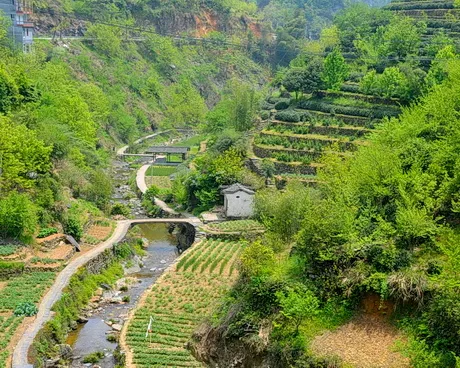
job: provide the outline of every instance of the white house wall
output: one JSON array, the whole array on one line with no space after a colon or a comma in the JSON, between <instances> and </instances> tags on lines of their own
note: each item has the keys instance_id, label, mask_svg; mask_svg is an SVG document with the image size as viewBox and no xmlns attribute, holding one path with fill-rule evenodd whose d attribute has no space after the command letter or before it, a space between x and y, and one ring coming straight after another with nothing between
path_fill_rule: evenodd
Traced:
<instances>
[{"instance_id":1,"label":"white house wall","mask_svg":"<svg viewBox=\"0 0 460 368\"><path fill-rule=\"evenodd\" d=\"M240 218L251 217L253 214L254 200L254 196L246 193L242 191L234 193L225 195L226 199L226 213L227 217L236 218Z\"/></svg>"}]
</instances>

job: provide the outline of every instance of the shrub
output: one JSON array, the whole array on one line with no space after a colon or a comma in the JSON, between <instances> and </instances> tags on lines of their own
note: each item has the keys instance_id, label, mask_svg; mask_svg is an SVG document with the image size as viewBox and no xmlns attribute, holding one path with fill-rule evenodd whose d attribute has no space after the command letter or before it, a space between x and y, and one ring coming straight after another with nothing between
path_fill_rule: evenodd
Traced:
<instances>
[{"instance_id":1,"label":"shrub","mask_svg":"<svg viewBox=\"0 0 460 368\"><path fill-rule=\"evenodd\" d=\"M38 235L37 234L37 238L44 238L57 233L58 231L56 228L52 227L48 228L45 228L41 229Z\"/></svg>"},{"instance_id":2,"label":"shrub","mask_svg":"<svg viewBox=\"0 0 460 368\"><path fill-rule=\"evenodd\" d=\"M300 121L300 117L298 113L294 111L281 111L277 113L276 112L275 119L288 122L298 122Z\"/></svg>"},{"instance_id":3,"label":"shrub","mask_svg":"<svg viewBox=\"0 0 460 368\"><path fill-rule=\"evenodd\" d=\"M103 359L105 355L104 352L97 351L99 352L95 352L88 355L83 358L83 363L90 363L94 364L98 362L102 359Z\"/></svg>"},{"instance_id":4,"label":"shrub","mask_svg":"<svg viewBox=\"0 0 460 368\"><path fill-rule=\"evenodd\" d=\"M278 110L284 110L288 108L289 106L289 100L281 100L275 104L275 109Z\"/></svg>"},{"instance_id":5,"label":"shrub","mask_svg":"<svg viewBox=\"0 0 460 368\"><path fill-rule=\"evenodd\" d=\"M274 108L274 104L272 104L266 101L263 101L261 104L261 109L264 110L272 110Z\"/></svg>"},{"instance_id":6,"label":"shrub","mask_svg":"<svg viewBox=\"0 0 460 368\"><path fill-rule=\"evenodd\" d=\"M270 117L270 113L267 111L261 111L260 116L262 120L268 120Z\"/></svg>"},{"instance_id":7,"label":"shrub","mask_svg":"<svg viewBox=\"0 0 460 368\"><path fill-rule=\"evenodd\" d=\"M18 305L14 311L14 315L17 316L26 316L28 317L36 315L38 313L38 309L33 303L29 302L23 302Z\"/></svg>"},{"instance_id":8,"label":"shrub","mask_svg":"<svg viewBox=\"0 0 460 368\"><path fill-rule=\"evenodd\" d=\"M115 216L117 215L121 215L126 217L130 215L131 211L129 207L121 203L117 203L113 205L111 211L111 215Z\"/></svg>"},{"instance_id":9,"label":"shrub","mask_svg":"<svg viewBox=\"0 0 460 368\"><path fill-rule=\"evenodd\" d=\"M116 341L117 343L117 337L113 334L109 334L109 336L108 334L106 338L107 340L107 341L115 343Z\"/></svg>"},{"instance_id":10,"label":"shrub","mask_svg":"<svg viewBox=\"0 0 460 368\"><path fill-rule=\"evenodd\" d=\"M66 219L64 225L64 232L68 235L74 237L76 241L80 241L83 234L83 229L80 223L77 219L71 217L71 218Z\"/></svg>"},{"instance_id":11,"label":"shrub","mask_svg":"<svg viewBox=\"0 0 460 368\"><path fill-rule=\"evenodd\" d=\"M13 192L6 197L0 200L0 237L7 238L17 238L26 237L34 232L37 220L36 212L37 212L36 208L27 195Z\"/></svg>"},{"instance_id":12,"label":"shrub","mask_svg":"<svg viewBox=\"0 0 460 368\"><path fill-rule=\"evenodd\" d=\"M154 185L152 185L152 186L148 188L146 192L144 193L143 198L144 199L148 201L153 202L154 201L156 197L158 197L160 190L161 189Z\"/></svg>"}]
</instances>

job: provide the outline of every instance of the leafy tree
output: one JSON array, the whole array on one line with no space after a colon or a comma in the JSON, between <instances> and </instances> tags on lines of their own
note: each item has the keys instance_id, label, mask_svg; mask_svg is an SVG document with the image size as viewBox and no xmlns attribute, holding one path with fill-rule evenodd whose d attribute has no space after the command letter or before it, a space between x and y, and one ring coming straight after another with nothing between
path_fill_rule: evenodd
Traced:
<instances>
[{"instance_id":1,"label":"leafy tree","mask_svg":"<svg viewBox=\"0 0 460 368\"><path fill-rule=\"evenodd\" d=\"M377 8L373 8L361 2L357 2L347 7L338 13L334 19L335 24L339 30L339 35L342 47L353 48L356 40L360 40L367 37L376 31L377 27L385 27L390 21L393 16L391 12Z\"/></svg>"},{"instance_id":2,"label":"leafy tree","mask_svg":"<svg viewBox=\"0 0 460 368\"><path fill-rule=\"evenodd\" d=\"M167 107L166 114L167 121L173 126L179 127L184 126L195 126L201 123L204 119L207 109L203 98L199 94L188 78L182 77L178 82L171 85L167 93L167 98L165 102Z\"/></svg>"},{"instance_id":3,"label":"leafy tree","mask_svg":"<svg viewBox=\"0 0 460 368\"><path fill-rule=\"evenodd\" d=\"M113 189L112 184L111 178L107 176L104 172L97 170L99 171L95 171L91 174L89 187L86 191L87 200L88 200L94 203L101 209L106 209L109 203Z\"/></svg>"},{"instance_id":4,"label":"leafy tree","mask_svg":"<svg viewBox=\"0 0 460 368\"><path fill-rule=\"evenodd\" d=\"M386 28L382 37L385 50L384 49L385 56L395 56L398 58L403 58L411 54L416 54L421 41L421 36L424 32L426 28L426 24L423 22L415 23L413 19L409 17L394 17Z\"/></svg>"},{"instance_id":5,"label":"leafy tree","mask_svg":"<svg viewBox=\"0 0 460 368\"><path fill-rule=\"evenodd\" d=\"M7 196L0 199L0 237L5 239L12 238L25 240L32 235L35 231L37 219L37 209L26 194L20 194L14 191L10 191Z\"/></svg>"},{"instance_id":6,"label":"leafy tree","mask_svg":"<svg viewBox=\"0 0 460 368\"><path fill-rule=\"evenodd\" d=\"M275 164L271 160L267 159L263 159L261 165L262 172L264 177L267 179L272 178L276 172Z\"/></svg>"},{"instance_id":7,"label":"leafy tree","mask_svg":"<svg viewBox=\"0 0 460 368\"><path fill-rule=\"evenodd\" d=\"M324 62L324 70L321 75L323 81L328 89L335 90L339 90L341 86L348 76L349 70L344 58L340 52L338 47L327 56Z\"/></svg>"},{"instance_id":8,"label":"leafy tree","mask_svg":"<svg viewBox=\"0 0 460 368\"><path fill-rule=\"evenodd\" d=\"M312 93L319 90L323 87L323 83L321 77L323 70L323 65L320 59L313 59L307 64L305 68L293 68L288 71L282 82L287 91L291 92L295 92L296 100L298 99L300 93Z\"/></svg>"},{"instance_id":9,"label":"leafy tree","mask_svg":"<svg viewBox=\"0 0 460 368\"><path fill-rule=\"evenodd\" d=\"M280 305L282 309L280 313L287 319L294 324L295 331L295 335L298 334L301 323L306 319L314 317L319 312L319 301L316 297L313 292L303 287L301 287L297 290L290 288L286 291L278 291L276 294Z\"/></svg>"},{"instance_id":10,"label":"leafy tree","mask_svg":"<svg viewBox=\"0 0 460 368\"><path fill-rule=\"evenodd\" d=\"M360 87L363 92L367 94L375 94L384 97L398 97L404 99L409 99L417 95L418 91L411 90L408 79L403 72L397 67L390 67L385 69L383 73L379 75L373 70L366 74L362 79ZM419 81L415 81L413 88L420 89Z\"/></svg>"},{"instance_id":11,"label":"leafy tree","mask_svg":"<svg viewBox=\"0 0 460 368\"><path fill-rule=\"evenodd\" d=\"M6 113L10 112L15 105L19 102L20 97L18 87L14 79L0 66L0 113Z\"/></svg>"},{"instance_id":12,"label":"leafy tree","mask_svg":"<svg viewBox=\"0 0 460 368\"><path fill-rule=\"evenodd\" d=\"M430 69L427 75L426 79L427 87L431 88L442 83L448 76L449 65L451 65L452 61L458 58L453 47L454 46L446 46L437 53L433 61Z\"/></svg>"},{"instance_id":13,"label":"leafy tree","mask_svg":"<svg viewBox=\"0 0 460 368\"><path fill-rule=\"evenodd\" d=\"M85 36L89 38L96 49L105 55L109 57L114 57L120 54L121 51L122 37L120 29L108 25L100 24L93 24L87 29Z\"/></svg>"},{"instance_id":14,"label":"leafy tree","mask_svg":"<svg viewBox=\"0 0 460 368\"><path fill-rule=\"evenodd\" d=\"M82 236L83 236L83 228L80 222L77 218L73 217L66 218L63 224L65 234L72 236L76 241L80 241Z\"/></svg>"},{"instance_id":15,"label":"leafy tree","mask_svg":"<svg viewBox=\"0 0 460 368\"><path fill-rule=\"evenodd\" d=\"M247 84L234 79L228 82L222 94L221 100L207 116L208 123L204 127L205 131L215 134L220 133L223 129L230 128L240 132L246 131L252 128L259 109L260 95L256 92L254 88Z\"/></svg>"},{"instance_id":16,"label":"leafy tree","mask_svg":"<svg viewBox=\"0 0 460 368\"><path fill-rule=\"evenodd\" d=\"M0 190L23 189L34 187L36 175L45 173L49 171L51 167L50 157L51 147L46 147L43 142L37 139L35 132L22 125L15 125L9 118L0 116L0 161L1 165L0 186Z\"/></svg>"},{"instance_id":17,"label":"leafy tree","mask_svg":"<svg viewBox=\"0 0 460 368\"><path fill-rule=\"evenodd\" d=\"M256 215L266 227L276 234L284 241L290 241L299 230L303 220L307 213L307 209L311 202L310 191L299 182L293 181L287 185L285 192L279 193L273 189L260 190L256 193L255 204L255 211Z\"/></svg>"},{"instance_id":18,"label":"leafy tree","mask_svg":"<svg viewBox=\"0 0 460 368\"><path fill-rule=\"evenodd\" d=\"M242 253L241 258L241 271L245 277L259 277L264 274L270 273L275 262L275 254L272 248L264 244L260 241L256 241L247 246Z\"/></svg>"}]
</instances>

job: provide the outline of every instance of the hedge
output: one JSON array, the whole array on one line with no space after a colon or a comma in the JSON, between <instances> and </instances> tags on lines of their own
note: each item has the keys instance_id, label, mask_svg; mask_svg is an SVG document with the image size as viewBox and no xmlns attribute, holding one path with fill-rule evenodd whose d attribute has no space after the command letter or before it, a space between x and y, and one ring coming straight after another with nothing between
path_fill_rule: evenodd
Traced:
<instances>
[{"instance_id":1,"label":"hedge","mask_svg":"<svg viewBox=\"0 0 460 368\"><path fill-rule=\"evenodd\" d=\"M264 110L270 110L274 109L274 104L271 104L266 101L263 101L261 104L261 109Z\"/></svg>"},{"instance_id":2,"label":"hedge","mask_svg":"<svg viewBox=\"0 0 460 368\"><path fill-rule=\"evenodd\" d=\"M280 137L285 139L292 143L301 142L308 142L312 145L319 146L329 146L333 144L338 144L341 150L352 150L356 148L356 144L351 141L342 141L338 138L323 136L325 137L313 137L289 135L283 135L271 134L268 132L261 132L260 135L261 138L268 137L266 138L275 137Z\"/></svg>"},{"instance_id":3,"label":"hedge","mask_svg":"<svg viewBox=\"0 0 460 368\"><path fill-rule=\"evenodd\" d=\"M318 158L322 155L322 151L308 150L310 151L302 150L298 150L290 148L274 148L254 143L253 146L253 151L256 156L260 158L268 158L273 157L274 154L281 153L294 153L300 156L311 157L313 161Z\"/></svg>"},{"instance_id":4,"label":"hedge","mask_svg":"<svg viewBox=\"0 0 460 368\"><path fill-rule=\"evenodd\" d=\"M434 2L425 1L421 2L399 2L391 3L387 5L387 9L392 10L415 10L436 9L453 9L454 5L453 1L438 2L440 1Z\"/></svg>"},{"instance_id":5,"label":"hedge","mask_svg":"<svg viewBox=\"0 0 460 368\"><path fill-rule=\"evenodd\" d=\"M299 122L300 120L300 114L295 111L290 110L288 111L280 111L276 113L275 118L275 119L288 122Z\"/></svg>"},{"instance_id":6,"label":"hedge","mask_svg":"<svg viewBox=\"0 0 460 368\"><path fill-rule=\"evenodd\" d=\"M268 120L270 117L270 112L268 111L261 111L260 114L260 118L263 120Z\"/></svg>"},{"instance_id":7,"label":"hedge","mask_svg":"<svg viewBox=\"0 0 460 368\"><path fill-rule=\"evenodd\" d=\"M353 136L357 137L361 137L370 132L370 130L364 128L362 129L355 129L352 127L340 126L336 125L296 124L297 125L274 121L266 128L280 132L290 132L296 134L309 134L332 135Z\"/></svg>"},{"instance_id":8,"label":"hedge","mask_svg":"<svg viewBox=\"0 0 460 368\"><path fill-rule=\"evenodd\" d=\"M341 86L341 91L345 92L354 93L358 93L360 90L360 86L357 82L356 84L346 83Z\"/></svg>"},{"instance_id":9,"label":"hedge","mask_svg":"<svg viewBox=\"0 0 460 368\"><path fill-rule=\"evenodd\" d=\"M374 104L381 105L386 105L393 106L397 108L399 107L400 100L393 98L386 98L372 95L368 95L359 93L341 92L331 91L317 91L313 96L320 98L337 98L341 97L367 102Z\"/></svg>"},{"instance_id":10,"label":"hedge","mask_svg":"<svg viewBox=\"0 0 460 368\"><path fill-rule=\"evenodd\" d=\"M281 100L275 104L275 109L278 110L284 110L288 108L290 106L289 101L290 100Z\"/></svg>"},{"instance_id":11,"label":"hedge","mask_svg":"<svg viewBox=\"0 0 460 368\"><path fill-rule=\"evenodd\" d=\"M320 120L329 118L330 119L334 118L338 121L342 121L344 123L355 126L366 127L373 127L374 121L369 118L358 116L354 116L343 114L331 114L319 111L309 110L311 111L298 111L299 114L308 114L309 120L316 119Z\"/></svg>"},{"instance_id":12,"label":"hedge","mask_svg":"<svg viewBox=\"0 0 460 368\"><path fill-rule=\"evenodd\" d=\"M302 100L298 102L298 107L302 109L325 112L332 114L340 114L373 118L377 118L380 119L386 117L394 117L399 115L400 111L398 111L393 108L389 108L385 106L376 106L371 109L367 108L358 107L352 106L345 106L334 104L313 100Z\"/></svg>"}]
</instances>

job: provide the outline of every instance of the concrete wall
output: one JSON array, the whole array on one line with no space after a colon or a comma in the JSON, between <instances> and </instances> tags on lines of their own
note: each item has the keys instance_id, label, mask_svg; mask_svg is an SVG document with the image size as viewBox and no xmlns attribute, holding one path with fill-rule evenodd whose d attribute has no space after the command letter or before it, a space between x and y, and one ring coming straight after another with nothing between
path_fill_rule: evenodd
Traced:
<instances>
[{"instance_id":1,"label":"concrete wall","mask_svg":"<svg viewBox=\"0 0 460 368\"><path fill-rule=\"evenodd\" d=\"M253 214L254 196L242 191L231 194L225 194L225 208L226 216L230 218L240 218L251 217Z\"/></svg>"}]
</instances>

